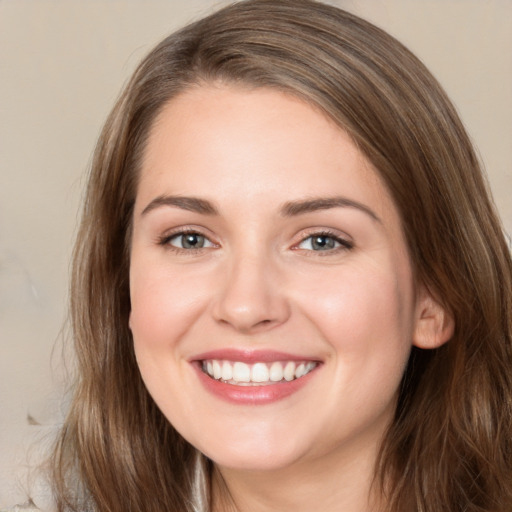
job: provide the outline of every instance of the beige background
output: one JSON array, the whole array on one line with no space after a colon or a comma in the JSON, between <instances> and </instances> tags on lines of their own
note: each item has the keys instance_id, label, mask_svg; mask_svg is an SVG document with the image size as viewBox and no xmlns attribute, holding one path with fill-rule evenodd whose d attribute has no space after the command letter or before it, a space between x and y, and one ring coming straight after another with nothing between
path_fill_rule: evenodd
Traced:
<instances>
[{"instance_id":1,"label":"beige background","mask_svg":"<svg viewBox=\"0 0 512 512\"><path fill-rule=\"evenodd\" d=\"M29 485L28 470L49 442L61 415L62 375L61 353L66 304L68 264L84 176L99 129L119 90L138 61L160 39L175 28L223 3L210 0L103 0L0 0L0 508L24 499ZM333 0L335 4L360 14L391 32L418 54L437 76L455 102L485 164L507 232L512 232L512 7L512 0ZM44 493L32 483L37 502L44 503ZM27 448L31 446L32 463L27 460Z\"/></svg>"}]
</instances>

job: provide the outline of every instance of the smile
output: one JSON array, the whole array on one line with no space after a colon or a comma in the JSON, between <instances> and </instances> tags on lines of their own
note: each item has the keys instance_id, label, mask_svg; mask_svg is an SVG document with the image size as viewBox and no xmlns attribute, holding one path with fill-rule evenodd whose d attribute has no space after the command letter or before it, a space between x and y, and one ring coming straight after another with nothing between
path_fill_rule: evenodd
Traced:
<instances>
[{"instance_id":1,"label":"smile","mask_svg":"<svg viewBox=\"0 0 512 512\"><path fill-rule=\"evenodd\" d=\"M278 402L298 393L304 388L308 388L323 365L322 359L271 350L249 350L224 348L210 351L196 355L190 359L191 366L195 371L200 384L210 393L223 401L240 406L264 405Z\"/></svg>"},{"instance_id":2,"label":"smile","mask_svg":"<svg viewBox=\"0 0 512 512\"><path fill-rule=\"evenodd\" d=\"M201 367L203 372L212 378L234 386L260 386L271 385L283 382L290 382L305 376L318 366L318 363L311 361L275 361L270 363L264 362L256 362L252 364L248 364L240 361L232 361L224 360L210 359L208 360L203 360Z\"/></svg>"}]
</instances>

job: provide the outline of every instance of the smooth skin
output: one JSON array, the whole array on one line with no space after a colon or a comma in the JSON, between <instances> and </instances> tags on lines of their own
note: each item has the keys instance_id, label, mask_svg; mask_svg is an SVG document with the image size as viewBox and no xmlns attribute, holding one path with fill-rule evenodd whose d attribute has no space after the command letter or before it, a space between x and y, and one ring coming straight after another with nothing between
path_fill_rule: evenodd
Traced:
<instances>
[{"instance_id":1,"label":"smooth skin","mask_svg":"<svg viewBox=\"0 0 512 512\"><path fill-rule=\"evenodd\" d=\"M219 84L193 87L170 101L159 115L151 131L144 156L134 212L130 270L131 310L130 323L139 367L148 390L168 420L193 445L214 461L238 510L259 512L280 510L361 512L376 509L379 498L370 492L374 464L383 434L392 419L400 381L412 346L435 348L448 340L453 328L451 319L423 288L415 283L398 211L373 166L357 149L347 134L319 111L291 95L268 89L249 89ZM287 398L263 405L234 404L211 394L202 384L191 362L198 354L217 349L274 350L315 359L321 363L307 384ZM228 510L224 496L217 496L217 510Z\"/></svg>"}]
</instances>

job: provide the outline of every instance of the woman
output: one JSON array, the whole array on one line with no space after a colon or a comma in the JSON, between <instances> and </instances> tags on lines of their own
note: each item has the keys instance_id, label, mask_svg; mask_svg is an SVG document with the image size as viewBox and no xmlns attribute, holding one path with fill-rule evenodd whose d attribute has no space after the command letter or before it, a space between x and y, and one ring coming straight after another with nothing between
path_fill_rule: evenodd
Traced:
<instances>
[{"instance_id":1,"label":"woman","mask_svg":"<svg viewBox=\"0 0 512 512\"><path fill-rule=\"evenodd\" d=\"M53 460L57 510L217 511L240 510L507 511L512 507L511 429L512 425L511 341L512 279L510 254L470 142L449 100L424 66L393 38L361 19L332 7L304 0L249 0L226 8L166 38L139 66L107 121L97 147L75 253L71 304L79 378Z\"/></svg>"}]
</instances>

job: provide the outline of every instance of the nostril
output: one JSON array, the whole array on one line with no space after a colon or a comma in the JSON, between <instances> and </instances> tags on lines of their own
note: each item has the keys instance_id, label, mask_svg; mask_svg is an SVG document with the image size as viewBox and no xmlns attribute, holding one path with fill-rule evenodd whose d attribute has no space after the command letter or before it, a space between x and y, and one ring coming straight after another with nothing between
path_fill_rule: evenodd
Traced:
<instances>
[{"instance_id":1,"label":"nostril","mask_svg":"<svg viewBox=\"0 0 512 512\"><path fill-rule=\"evenodd\" d=\"M271 328L284 322L288 318L289 310L285 293L277 287L270 278L268 272L264 272L263 265L256 266L254 260L237 259L236 265L225 278L224 286L219 289L219 294L214 298L211 311L215 320L224 326L227 324L239 331L247 333Z\"/></svg>"}]
</instances>

